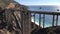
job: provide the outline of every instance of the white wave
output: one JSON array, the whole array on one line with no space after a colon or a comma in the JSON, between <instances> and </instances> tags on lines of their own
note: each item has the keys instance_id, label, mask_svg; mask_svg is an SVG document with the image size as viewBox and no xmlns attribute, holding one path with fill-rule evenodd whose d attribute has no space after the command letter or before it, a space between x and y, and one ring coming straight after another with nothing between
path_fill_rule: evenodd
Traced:
<instances>
[{"instance_id":1,"label":"white wave","mask_svg":"<svg viewBox=\"0 0 60 34\"><path fill-rule=\"evenodd\" d=\"M39 26L39 23L37 22L35 22L35 24ZM32 19L30 20L34 23L34 20ZM41 27L43 27L43 23L41 23Z\"/></svg>"}]
</instances>

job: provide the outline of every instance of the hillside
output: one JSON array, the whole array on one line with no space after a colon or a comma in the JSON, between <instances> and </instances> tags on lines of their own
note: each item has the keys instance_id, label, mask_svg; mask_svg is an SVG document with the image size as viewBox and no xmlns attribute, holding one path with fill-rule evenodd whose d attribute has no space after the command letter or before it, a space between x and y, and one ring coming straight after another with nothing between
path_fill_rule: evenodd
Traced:
<instances>
[{"instance_id":1,"label":"hillside","mask_svg":"<svg viewBox=\"0 0 60 34\"><path fill-rule=\"evenodd\" d=\"M12 2L13 3L18 3L16 1L12 0L0 0L0 7L6 7L8 4Z\"/></svg>"}]
</instances>

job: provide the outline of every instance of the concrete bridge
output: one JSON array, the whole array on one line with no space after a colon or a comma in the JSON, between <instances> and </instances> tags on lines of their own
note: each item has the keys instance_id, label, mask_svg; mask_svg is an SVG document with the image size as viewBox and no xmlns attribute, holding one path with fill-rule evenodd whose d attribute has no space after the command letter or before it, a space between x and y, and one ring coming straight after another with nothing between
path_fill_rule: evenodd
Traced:
<instances>
[{"instance_id":1,"label":"concrete bridge","mask_svg":"<svg viewBox=\"0 0 60 34\"><path fill-rule=\"evenodd\" d=\"M52 15L53 17L52 22L52 26L51 31L55 30L54 29L54 25L55 15L56 17L56 29L58 29L58 17L60 14L60 12L52 12L40 11L31 11L27 10L26 12L26 10L18 9L3 9L5 10L1 10L3 11L2 14L5 14L5 17L4 17L6 21L7 24L5 25L8 27L5 27L9 29L9 26L11 30L17 31L21 34L32 34L31 32L37 32L41 29L41 30L44 29L45 25L45 15ZM39 14L39 25L36 25L35 22L35 14ZM41 19L41 17L42 19L41 14L43 14L43 28L41 28ZM33 13L34 14L33 18L34 16L34 22L35 23L31 22L31 17ZM4 20L3 18L2 22ZM10 25L12 24L14 24L14 25ZM10 26L11 26L13 27L11 28ZM32 27L33 25L33 29ZM1 13L0 12L0 14L1 14ZM17 25L15 25L15 24L16 24ZM31 24L32 24L32 25L31 26ZM34 30L35 30L36 31L34 31ZM54 33L54 32L53 31L53 33ZM33 33L34 34L36 33ZM41 33L40 32L40 34L41 34Z\"/></svg>"}]
</instances>

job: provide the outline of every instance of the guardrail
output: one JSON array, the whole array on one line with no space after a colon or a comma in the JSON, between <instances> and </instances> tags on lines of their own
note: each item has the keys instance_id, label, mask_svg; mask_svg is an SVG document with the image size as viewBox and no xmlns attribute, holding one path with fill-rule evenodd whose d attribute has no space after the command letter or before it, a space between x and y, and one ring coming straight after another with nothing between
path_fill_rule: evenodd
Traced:
<instances>
[{"instance_id":1,"label":"guardrail","mask_svg":"<svg viewBox=\"0 0 60 34\"><path fill-rule=\"evenodd\" d=\"M53 12L41 11L28 11L32 14L33 12L34 16L34 23L35 21L35 14L39 14L39 26L41 26L41 17L42 19L41 14L43 14L43 29L45 25L45 15L52 15L53 17L52 22L52 26L54 26L54 19L56 14L56 27L58 24L58 17L60 14L60 12Z\"/></svg>"}]
</instances>

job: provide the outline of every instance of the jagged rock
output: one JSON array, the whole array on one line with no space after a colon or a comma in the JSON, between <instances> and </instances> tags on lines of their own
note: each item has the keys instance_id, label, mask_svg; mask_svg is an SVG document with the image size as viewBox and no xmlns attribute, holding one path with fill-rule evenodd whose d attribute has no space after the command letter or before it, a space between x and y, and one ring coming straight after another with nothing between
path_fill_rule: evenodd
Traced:
<instances>
[{"instance_id":1,"label":"jagged rock","mask_svg":"<svg viewBox=\"0 0 60 34\"><path fill-rule=\"evenodd\" d=\"M22 33L22 29L21 29L21 22L20 21L21 21L21 14L20 11L16 11L16 10L23 9L23 10L28 10L25 8L25 6L22 5L20 6L20 4L18 4L18 3L12 0L0 0L1 3L1 6L0 7L1 7L1 10L0 10L0 17L1 17L1 20L0 20L1 22L0 22L0 34L21 34ZM9 7L8 9L6 7ZM3 17L5 15L5 17ZM3 15L3 14L5 14ZM12 6L11 6L12 5ZM1 6L2 6L2 7ZM12 8L13 7L13 8ZM4 9L3 8L4 8ZM3 9L3 10L2 10ZM16 10L15 9L16 9ZM15 11L14 10L15 10Z\"/></svg>"}]
</instances>

